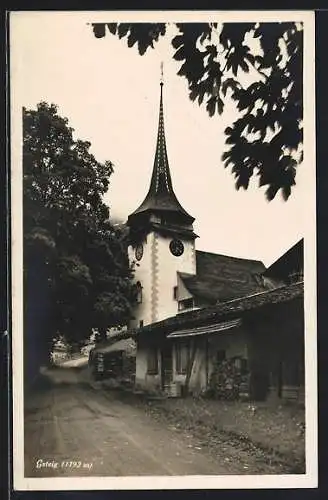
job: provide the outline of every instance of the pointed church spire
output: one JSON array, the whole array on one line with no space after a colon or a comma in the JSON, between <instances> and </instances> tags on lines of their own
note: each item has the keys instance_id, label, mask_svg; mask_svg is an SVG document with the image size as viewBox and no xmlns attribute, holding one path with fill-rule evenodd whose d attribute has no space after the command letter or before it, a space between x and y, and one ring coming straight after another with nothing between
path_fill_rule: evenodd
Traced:
<instances>
[{"instance_id":1,"label":"pointed church spire","mask_svg":"<svg viewBox=\"0 0 328 500\"><path fill-rule=\"evenodd\" d=\"M157 139L156 149L153 170L150 189L154 193L170 193L173 191L166 146L166 142L164 124L163 99L163 88L164 84L163 79L163 62L161 65L160 95L160 102L159 117Z\"/></svg>"},{"instance_id":2,"label":"pointed church spire","mask_svg":"<svg viewBox=\"0 0 328 500\"><path fill-rule=\"evenodd\" d=\"M137 209L128 218L128 225L136 231L141 230L146 227L152 227L158 231L180 234L193 239L197 237L193 231L192 223L195 219L185 211L178 201L173 189L171 176L167 152L164 125L163 96L164 79L163 76L163 65L161 65L160 94L158 126L156 148L152 174L149 189L145 199Z\"/></svg>"},{"instance_id":3,"label":"pointed church spire","mask_svg":"<svg viewBox=\"0 0 328 500\"><path fill-rule=\"evenodd\" d=\"M194 218L187 213L180 204L177 199L173 189L168 159L164 125L163 96L163 88L164 84L163 71L163 64L161 64L160 95L159 115L157 139L155 155L150 185L149 190L144 201L134 213L130 215L129 219L133 216L138 214L147 212L158 213L168 213L177 215L179 219L183 218L187 224L192 224Z\"/></svg>"}]
</instances>

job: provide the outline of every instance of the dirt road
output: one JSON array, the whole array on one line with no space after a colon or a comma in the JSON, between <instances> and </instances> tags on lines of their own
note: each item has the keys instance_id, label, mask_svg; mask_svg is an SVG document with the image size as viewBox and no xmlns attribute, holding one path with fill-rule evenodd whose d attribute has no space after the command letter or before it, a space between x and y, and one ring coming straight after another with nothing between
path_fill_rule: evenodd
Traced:
<instances>
[{"instance_id":1,"label":"dirt road","mask_svg":"<svg viewBox=\"0 0 328 500\"><path fill-rule=\"evenodd\" d=\"M29 397L25 403L25 477L74 476L188 475L230 474L235 472L230 464L228 469L222 458L215 459L195 447L191 438L164 427L147 415L139 408L121 401L114 393L101 391L90 384L85 371L74 368L56 369L48 373L49 383L47 387Z\"/></svg>"}]
</instances>

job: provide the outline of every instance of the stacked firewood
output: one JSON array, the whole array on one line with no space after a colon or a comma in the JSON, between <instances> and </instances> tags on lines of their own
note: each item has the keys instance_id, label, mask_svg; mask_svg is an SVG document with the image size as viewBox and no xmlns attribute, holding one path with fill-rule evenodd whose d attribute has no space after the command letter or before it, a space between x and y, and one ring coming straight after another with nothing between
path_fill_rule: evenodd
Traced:
<instances>
[{"instance_id":1,"label":"stacked firewood","mask_svg":"<svg viewBox=\"0 0 328 500\"><path fill-rule=\"evenodd\" d=\"M232 400L236 400L241 398L244 399L248 397L248 389L249 385L248 380L248 374L244 369L242 372L240 364L236 362L236 359L225 359L216 365L214 370L210 378L209 389L210 395L216 399Z\"/></svg>"},{"instance_id":2,"label":"stacked firewood","mask_svg":"<svg viewBox=\"0 0 328 500\"><path fill-rule=\"evenodd\" d=\"M133 356L125 356L123 360L123 363L122 378L127 382L133 383L135 379L136 365L136 358Z\"/></svg>"}]
</instances>

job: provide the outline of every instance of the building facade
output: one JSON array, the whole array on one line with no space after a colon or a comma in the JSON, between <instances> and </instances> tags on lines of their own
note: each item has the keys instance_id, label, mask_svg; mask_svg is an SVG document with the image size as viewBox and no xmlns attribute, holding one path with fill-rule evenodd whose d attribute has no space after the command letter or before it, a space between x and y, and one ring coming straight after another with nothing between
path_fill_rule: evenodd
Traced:
<instances>
[{"instance_id":1,"label":"building facade","mask_svg":"<svg viewBox=\"0 0 328 500\"><path fill-rule=\"evenodd\" d=\"M194 219L180 204L173 189L165 141L163 102L163 84L161 82L158 131L155 157L149 190L143 202L128 218L129 238L128 256L135 269L135 278L138 294L130 329L134 331L137 344L135 384L138 388L156 391L198 393L210 390L231 397L245 397L253 399L264 399L270 394L276 394L280 397L287 393L298 399L304 387L302 369L304 362L302 265L299 243L267 270L261 261L211 253L197 250L195 244Z\"/></svg>"},{"instance_id":2,"label":"building facade","mask_svg":"<svg viewBox=\"0 0 328 500\"><path fill-rule=\"evenodd\" d=\"M164 127L163 94L163 82L161 82L159 116L156 150L150 186L144 201L128 218L127 224L130 236L130 244L128 248L129 259L135 270L135 279L138 289L138 298L131 327L135 328L144 326L174 315L254 292L263 289L259 276L265 269L263 262L215 254L196 250L195 243L197 236L194 231L193 224L195 219L181 206L174 192L169 166Z\"/></svg>"},{"instance_id":3,"label":"building facade","mask_svg":"<svg viewBox=\"0 0 328 500\"><path fill-rule=\"evenodd\" d=\"M207 393L214 397L228 399L244 399L256 401L271 399L288 399L304 403L305 380L304 375L304 325L303 282L297 282L250 296L237 299L169 318L142 328L137 334L137 358L136 381L137 387L147 391L162 391L171 395L191 394L196 395Z\"/></svg>"}]
</instances>

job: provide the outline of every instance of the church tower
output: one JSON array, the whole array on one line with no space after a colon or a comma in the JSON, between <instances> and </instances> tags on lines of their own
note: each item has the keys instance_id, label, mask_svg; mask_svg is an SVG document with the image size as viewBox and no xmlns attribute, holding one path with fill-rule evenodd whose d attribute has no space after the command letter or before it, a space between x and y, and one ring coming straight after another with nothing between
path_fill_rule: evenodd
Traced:
<instances>
[{"instance_id":1,"label":"church tower","mask_svg":"<svg viewBox=\"0 0 328 500\"><path fill-rule=\"evenodd\" d=\"M177 314L178 310L177 289L178 272L196 274L195 234L193 230L194 218L186 212L180 204L173 190L165 139L163 104L163 80L160 84L160 98L158 130L155 157L149 190L143 202L128 218L127 224L130 232L130 244L128 249L130 262L135 262L135 281L138 287L138 295L137 304L134 312L135 320L131 323L131 327L137 327L149 324Z\"/></svg>"}]
</instances>

